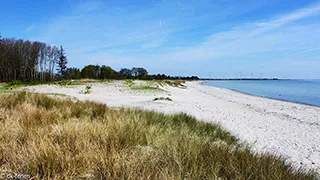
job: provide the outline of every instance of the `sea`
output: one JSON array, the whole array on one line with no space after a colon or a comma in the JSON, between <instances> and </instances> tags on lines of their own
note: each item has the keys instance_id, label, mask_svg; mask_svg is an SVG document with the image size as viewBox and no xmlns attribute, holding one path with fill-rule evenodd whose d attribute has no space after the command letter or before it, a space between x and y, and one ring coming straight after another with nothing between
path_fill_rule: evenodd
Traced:
<instances>
[{"instance_id":1,"label":"sea","mask_svg":"<svg viewBox=\"0 0 320 180\"><path fill-rule=\"evenodd\" d=\"M297 80L227 80L207 81L202 84L204 85L211 86L233 90L245 93L252 95L265 97L275 99L297 103L311 105L320 107L320 80L302 80Z\"/></svg>"}]
</instances>

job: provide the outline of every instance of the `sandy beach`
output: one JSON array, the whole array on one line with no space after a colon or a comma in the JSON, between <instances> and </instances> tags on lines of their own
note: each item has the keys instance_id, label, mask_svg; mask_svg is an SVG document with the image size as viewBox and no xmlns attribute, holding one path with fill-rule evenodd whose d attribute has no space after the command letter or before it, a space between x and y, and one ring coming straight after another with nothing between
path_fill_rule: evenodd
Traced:
<instances>
[{"instance_id":1,"label":"sandy beach","mask_svg":"<svg viewBox=\"0 0 320 180\"><path fill-rule=\"evenodd\" d=\"M108 83L96 83L92 84L92 92L89 94L84 94L80 91L86 89L84 85L68 87L53 85L44 85L27 87L28 91L50 94L63 94L81 100L91 100L105 103L109 106L114 107L131 107L158 111L166 113L172 113L183 112L191 115L201 120L220 124L223 127L241 140L252 145L253 150L260 153L265 152L273 153L287 158L289 162L293 163L298 167L302 167L320 172L320 108L311 106L257 97L229 90L201 85L201 82L186 82L185 87L159 86L162 90L132 90L122 81L116 81ZM158 97L170 98L173 101L153 101ZM146 83L141 81L135 81L135 84L141 84Z\"/></svg>"}]
</instances>

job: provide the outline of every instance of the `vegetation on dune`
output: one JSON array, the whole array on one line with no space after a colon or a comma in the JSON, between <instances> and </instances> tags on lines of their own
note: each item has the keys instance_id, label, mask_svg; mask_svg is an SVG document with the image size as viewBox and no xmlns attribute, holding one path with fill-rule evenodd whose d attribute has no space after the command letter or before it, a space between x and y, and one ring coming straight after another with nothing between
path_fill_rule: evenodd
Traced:
<instances>
[{"instance_id":1,"label":"vegetation on dune","mask_svg":"<svg viewBox=\"0 0 320 180\"><path fill-rule=\"evenodd\" d=\"M160 98L154 98L153 101L160 101L158 100L167 101L172 101L172 99L168 97L167 98L163 97L158 97Z\"/></svg>"},{"instance_id":2,"label":"vegetation on dune","mask_svg":"<svg viewBox=\"0 0 320 180\"><path fill-rule=\"evenodd\" d=\"M125 84L129 86L130 87L131 87L135 84L133 80L129 79L127 80L125 80L124 83Z\"/></svg>"},{"instance_id":3,"label":"vegetation on dune","mask_svg":"<svg viewBox=\"0 0 320 180\"><path fill-rule=\"evenodd\" d=\"M166 85L174 87L178 87L185 88L186 86L184 85L185 81L183 80L158 80L156 81L159 85L163 86Z\"/></svg>"},{"instance_id":4,"label":"vegetation on dune","mask_svg":"<svg viewBox=\"0 0 320 180\"><path fill-rule=\"evenodd\" d=\"M47 93L45 94L50 95L58 97L70 97L68 95L60 93Z\"/></svg>"},{"instance_id":5,"label":"vegetation on dune","mask_svg":"<svg viewBox=\"0 0 320 180\"><path fill-rule=\"evenodd\" d=\"M237 139L216 125L199 121L185 114L169 115L154 112L128 109L110 109L106 105L87 101L74 101L67 99L56 99L40 94L33 94L25 92L16 92L11 95L0 95L0 169L5 169L13 173L21 173L30 175L34 179L78 179L82 178L103 179L233 179L315 179L314 174L295 170L280 158L272 155L261 155L252 153L248 148L238 143Z\"/></svg>"},{"instance_id":6,"label":"vegetation on dune","mask_svg":"<svg viewBox=\"0 0 320 180\"><path fill-rule=\"evenodd\" d=\"M79 93L86 94L90 94L92 91L92 86L89 84L86 85L84 90L80 90L82 91Z\"/></svg>"},{"instance_id":7,"label":"vegetation on dune","mask_svg":"<svg viewBox=\"0 0 320 180\"><path fill-rule=\"evenodd\" d=\"M131 79L124 81L124 84L128 86L132 90L136 90L155 91L166 91L162 89L159 87L169 86L182 88L186 88L186 86L182 83L185 83L185 81L179 80L154 80L138 81L137 84L134 80Z\"/></svg>"},{"instance_id":8,"label":"vegetation on dune","mask_svg":"<svg viewBox=\"0 0 320 180\"><path fill-rule=\"evenodd\" d=\"M85 85L89 83L108 83L113 81L111 80L101 80L87 79L84 79L80 80L72 80L74 81L66 80L62 81L46 82L30 82L14 81L7 83L3 83L2 89L10 90L22 87L28 86L45 85L51 85L68 86Z\"/></svg>"},{"instance_id":9,"label":"vegetation on dune","mask_svg":"<svg viewBox=\"0 0 320 180\"><path fill-rule=\"evenodd\" d=\"M4 83L0 83L0 94L6 93L10 93L10 92L5 86L7 85Z\"/></svg>"},{"instance_id":10,"label":"vegetation on dune","mask_svg":"<svg viewBox=\"0 0 320 180\"><path fill-rule=\"evenodd\" d=\"M131 90L141 90L150 91L148 90L157 91L165 91L161 89L160 88L146 85L141 85L139 86L131 86Z\"/></svg>"}]
</instances>

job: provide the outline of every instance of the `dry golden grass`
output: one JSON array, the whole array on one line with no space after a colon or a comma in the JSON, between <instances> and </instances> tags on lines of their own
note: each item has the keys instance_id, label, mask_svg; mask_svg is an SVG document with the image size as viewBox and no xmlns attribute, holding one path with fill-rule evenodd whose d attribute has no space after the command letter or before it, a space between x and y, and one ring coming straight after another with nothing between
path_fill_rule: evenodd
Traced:
<instances>
[{"instance_id":1,"label":"dry golden grass","mask_svg":"<svg viewBox=\"0 0 320 180\"><path fill-rule=\"evenodd\" d=\"M315 179L314 174L295 170L280 158L272 155L260 155L252 153L249 149L238 144L238 140L216 125L198 121L191 117L184 114L172 115L166 115L159 113L125 109L113 110L100 103L56 99L40 94L32 94L24 92L19 92L12 95L0 96L0 164L2 169L6 169L13 173L19 173L28 174L35 179L169 179L301 179Z\"/></svg>"}]
</instances>

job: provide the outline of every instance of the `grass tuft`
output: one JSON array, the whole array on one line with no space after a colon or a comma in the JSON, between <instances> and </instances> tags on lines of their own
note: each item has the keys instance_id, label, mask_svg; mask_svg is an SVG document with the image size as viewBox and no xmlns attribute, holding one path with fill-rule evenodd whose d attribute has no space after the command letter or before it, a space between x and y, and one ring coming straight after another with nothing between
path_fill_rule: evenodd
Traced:
<instances>
[{"instance_id":1,"label":"grass tuft","mask_svg":"<svg viewBox=\"0 0 320 180\"><path fill-rule=\"evenodd\" d=\"M184 86L185 81L181 80L157 80L159 81L155 81L161 86L167 85L169 86L181 88L186 88L185 84Z\"/></svg>"},{"instance_id":2,"label":"grass tuft","mask_svg":"<svg viewBox=\"0 0 320 180\"><path fill-rule=\"evenodd\" d=\"M158 100L162 101L160 100L165 101L172 101L172 99L168 97L167 98L161 97L157 98L154 98L153 101L160 101Z\"/></svg>"},{"instance_id":3,"label":"grass tuft","mask_svg":"<svg viewBox=\"0 0 320 180\"><path fill-rule=\"evenodd\" d=\"M199 121L186 114L167 115L160 113L131 109L110 109L104 104L87 101L74 101L67 99L56 99L40 94L35 94L24 92L16 92L11 95L0 95L0 168L5 169L15 174L28 174L34 179L154 179L286 179L316 179L315 173L295 169L281 158L277 156L266 154L255 154L247 147L239 143L238 139L217 125Z\"/></svg>"},{"instance_id":4,"label":"grass tuft","mask_svg":"<svg viewBox=\"0 0 320 180\"><path fill-rule=\"evenodd\" d=\"M88 83L85 87L85 89L80 91L81 94L90 94L92 91L92 86L89 84Z\"/></svg>"},{"instance_id":5,"label":"grass tuft","mask_svg":"<svg viewBox=\"0 0 320 180\"><path fill-rule=\"evenodd\" d=\"M130 88L133 90L140 90L151 91L149 90L154 91L164 91L159 88L150 86L134 86Z\"/></svg>"}]
</instances>

